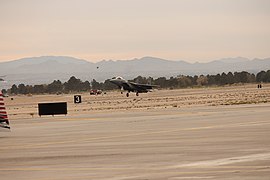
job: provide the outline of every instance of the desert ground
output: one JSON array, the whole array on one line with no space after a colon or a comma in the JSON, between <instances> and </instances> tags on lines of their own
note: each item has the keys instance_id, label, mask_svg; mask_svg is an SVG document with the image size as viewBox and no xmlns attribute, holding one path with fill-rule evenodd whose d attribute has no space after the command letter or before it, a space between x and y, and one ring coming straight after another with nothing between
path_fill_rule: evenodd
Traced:
<instances>
[{"instance_id":1,"label":"desert ground","mask_svg":"<svg viewBox=\"0 0 270 180\"><path fill-rule=\"evenodd\" d=\"M82 94L82 104L73 104L73 94L12 96L5 98L5 102L11 125L11 131L0 132L1 143L0 150L0 180L16 179L25 180L66 180L83 179L126 180L143 180L152 179L156 180L203 179L239 179L253 180L261 179L270 180L270 84L264 84L262 89L258 89L256 84L234 86L169 90L157 90L137 97L133 93L129 98L117 91L91 97L88 93ZM68 102L68 115L38 116L37 104L44 102Z\"/></svg>"}]
</instances>

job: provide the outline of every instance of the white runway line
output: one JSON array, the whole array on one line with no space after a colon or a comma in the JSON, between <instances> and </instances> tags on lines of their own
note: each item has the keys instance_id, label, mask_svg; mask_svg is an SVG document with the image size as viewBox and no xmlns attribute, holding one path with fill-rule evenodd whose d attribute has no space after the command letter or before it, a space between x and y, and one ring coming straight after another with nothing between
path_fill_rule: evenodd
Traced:
<instances>
[{"instance_id":1,"label":"white runway line","mask_svg":"<svg viewBox=\"0 0 270 180\"><path fill-rule=\"evenodd\" d=\"M262 160L269 160L270 158L270 153L262 153L258 154L254 154L243 156L234 157L228 158L218 159L214 160L200 161L192 163L178 165L173 167L173 168L188 167L205 167L218 166L231 164L245 162L255 161Z\"/></svg>"}]
</instances>

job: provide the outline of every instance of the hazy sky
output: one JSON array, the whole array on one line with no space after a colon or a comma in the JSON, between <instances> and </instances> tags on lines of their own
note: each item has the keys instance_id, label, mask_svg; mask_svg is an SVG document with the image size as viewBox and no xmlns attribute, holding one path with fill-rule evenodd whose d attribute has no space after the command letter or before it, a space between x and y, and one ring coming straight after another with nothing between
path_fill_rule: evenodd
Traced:
<instances>
[{"instance_id":1,"label":"hazy sky","mask_svg":"<svg viewBox=\"0 0 270 180\"><path fill-rule=\"evenodd\" d=\"M126 59L139 58L145 56L151 56L174 60L180 60L205 62L220 58L241 56L251 58L263 58L270 57L270 0L265 0L0 0L0 61L12 60L27 57L49 55L63 55L86 59L93 62L105 59Z\"/></svg>"}]
</instances>

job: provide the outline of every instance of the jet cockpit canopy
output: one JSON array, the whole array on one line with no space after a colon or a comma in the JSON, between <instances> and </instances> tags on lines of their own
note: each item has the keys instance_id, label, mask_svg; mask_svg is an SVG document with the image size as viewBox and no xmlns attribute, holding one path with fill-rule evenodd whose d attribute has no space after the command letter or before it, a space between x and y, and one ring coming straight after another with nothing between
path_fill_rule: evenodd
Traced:
<instances>
[{"instance_id":1,"label":"jet cockpit canopy","mask_svg":"<svg viewBox=\"0 0 270 180\"><path fill-rule=\"evenodd\" d=\"M114 80L123 80L125 79L119 76L115 77L111 78Z\"/></svg>"}]
</instances>

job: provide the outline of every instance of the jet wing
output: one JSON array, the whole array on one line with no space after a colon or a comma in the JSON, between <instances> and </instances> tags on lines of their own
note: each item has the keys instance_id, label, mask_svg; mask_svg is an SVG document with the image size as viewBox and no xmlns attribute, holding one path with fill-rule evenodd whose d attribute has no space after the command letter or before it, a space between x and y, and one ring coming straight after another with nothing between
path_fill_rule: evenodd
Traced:
<instances>
[{"instance_id":1,"label":"jet wing","mask_svg":"<svg viewBox=\"0 0 270 180\"><path fill-rule=\"evenodd\" d=\"M130 84L140 89L144 89L145 90L149 89L153 89L153 87L159 87L155 85L144 84L140 84L132 82L129 82Z\"/></svg>"},{"instance_id":2,"label":"jet wing","mask_svg":"<svg viewBox=\"0 0 270 180\"><path fill-rule=\"evenodd\" d=\"M125 83L122 83L121 87L125 88L123 89L128 89L133 88L129 85L132 83L128 83L124 82Z\"/></svg>"}]
</instances>

